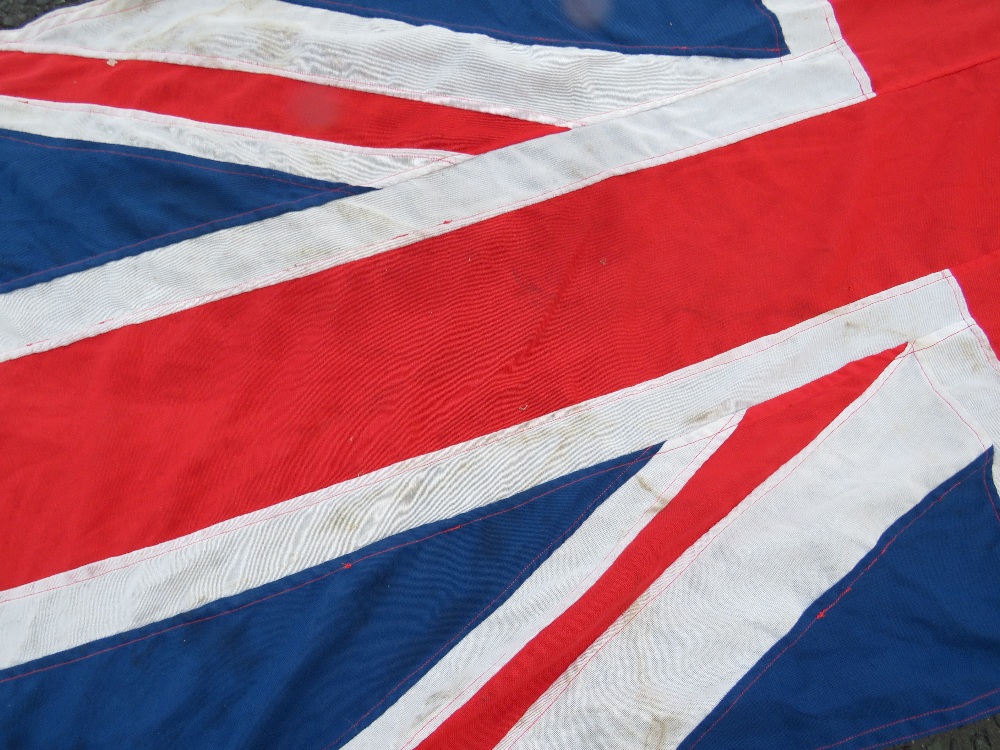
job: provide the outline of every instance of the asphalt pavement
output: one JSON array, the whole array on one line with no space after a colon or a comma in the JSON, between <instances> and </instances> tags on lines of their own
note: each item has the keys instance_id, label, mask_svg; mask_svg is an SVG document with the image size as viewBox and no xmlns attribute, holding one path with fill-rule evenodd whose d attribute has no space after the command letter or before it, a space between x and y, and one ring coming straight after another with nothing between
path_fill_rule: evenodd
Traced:
<instances>
[{"instance_id":1,"label":"asphalt pavement","mask_svg":"<svg viewBox=\"0 0 1000 750\"><path fill-rule=\"evenodd\" d=\"M46 12L65 6L80 4L80 0L0 0L0 28L15 28L21 26Z\"/></svg>"}]
</instances>

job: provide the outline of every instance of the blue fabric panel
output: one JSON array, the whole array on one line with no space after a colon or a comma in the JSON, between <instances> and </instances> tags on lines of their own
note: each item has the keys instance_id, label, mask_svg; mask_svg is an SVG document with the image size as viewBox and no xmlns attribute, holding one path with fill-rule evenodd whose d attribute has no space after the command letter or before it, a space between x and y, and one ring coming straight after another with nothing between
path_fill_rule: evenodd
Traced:
<instances>
[{"instance_id":1,"label":"blue fabric panel","mask_svg":"<svg viewBox=\"0 0 1000 750\"><path fill-rule=\"evenodd\" d=\"M315 180L269 170L206 160L162 151L46 137L0 129L0 292L30 285L217 230L313 206L371 189Z\"/></svg>"},{"instance_id":2,"label":"blue fabric panel","mask_svg":"<svg viewBox=\"0 0 1000 750\"><path fill-rule=\"evenodd\" d=\"M418 25L437 25L460 32L477 33L517 43L604 49L629 54L701 55L736 58L763 58L780 56L788 52L778 19L758 0L475 0L354 0L350 2L334 0L288 0L297 4L323 8L366 17L383 17Z\"/></svg>"},{"instance_id":3,"label":"blue fabric panel","mask_svg":"<svg viewBox=\"0 0 1000 750\"><path fill-rule=\"evenodd\" d=\"M11 748L243 748L312 750L340 747L382 713L466 634L501 604L608 497L641 468L658 449L654 447L563 477L480 509L396 535L328 563L234 597L223 599L169 620L0 672L0 746Z\"/></svg>"},{"instance_id":4,"label":"blue fabric panel","mask_svg":"<svg viewBox=\"0 0 1000 750\"><path fill-rule=\"evenodd\" d=\"M891 526L852 572L818 599L794 626L730 692L680 746L683 750L804 748L838 750L887 747L1000 711L1000 501L992 481L993 448L946 482Z\"/></svg>"}]
</instances>

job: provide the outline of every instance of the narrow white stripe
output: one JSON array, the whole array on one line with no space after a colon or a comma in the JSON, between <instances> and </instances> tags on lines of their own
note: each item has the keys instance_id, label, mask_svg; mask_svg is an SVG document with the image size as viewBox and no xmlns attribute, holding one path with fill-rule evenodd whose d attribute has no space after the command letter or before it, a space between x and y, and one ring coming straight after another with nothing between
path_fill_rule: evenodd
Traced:
<instances>
[{"instance_id":1,"label":"narrow white stripe","mask_svg":"<svg viewBox=\"0 0 1000 750\"><path fill-rule=\"evenodd\" d=\"M671 105L497 150L435 173L360 196L351 197L319 207L213 233L40 284L0 295L0 360L22 356L245 291L291 279L408 244L585 187L606 178L673 161L859 101L868 96L865 86L860 87L846 51L837 47L790 60L782 66L676 102Z\"/></svg>"},{"instance_id":2,"label":"narrow white stripe","mask_svg":"<svg viewBox=\"0 0 1000 750\"><path fill-rule=\"evenodd\" d=\"M39 135L170 151L207 159L272 169L307 177L361 186L382 187L419 176L471 158L467 155L435 150L366 148L314 140L277 133L199 122L152 113L86 104L60 103L0 96L0 127Z\"/></svg>"},{"instance_id":3,"label":"narrow white stripe","mask_svg":"<svg viewBox=\"0 0 1000 750\"><path fill-rule=\"evenodd\" d=\"M626 113L656 102L663 103L704 86L755 69L775 66L775 60L623 54L600 50L516 44L477 34L459 33L431 25L416 26L394 20L369 18L268 0L203 0L195 5L184 0L118 0L86 6L69 18L45 19L20 30L0 32L0 47L103 57L138 58L278 74L318 82L568 126ZM792 55L799 55L834 45L842 38L827 0L768 0L767 6L777 15Z\"/></svg>"},{"instance_id":4,"label":"narrow white stripe","mask_svg":"<svg viewBox=\"0 0 1000 750\"><path fill-rule=\"evenodd\" d=\"M850 362L963 320L947 276L936 274L822 316L670 375L539 418L529 423L413 459L147 549L97 563L4 592L0 597L0 669L187 611L203 603L281 578L402 530L460 513L573 471L661 442L677 439L701 427L809 382Z\"/></svg>"},{"instance_id":5,"label":"narrow white stripe","mask_svg":"<svg viewBox=\"0 0 1000 750\"><path fill-rule=\"evenodd\" d=\"M985 432L984 441L1000 446L1000 388L1000 363L985 333L975 322L964 305L964 297L957 283L949 272L948 276L960 298L965 321L950 330L946 329L936 338L928 338L918 347L917 356L935 382L940 384L940 393L950 398L955 410L972 424L979 424ZM994 482L1000 487L1000 462L994 462Z\"/></svg>"},{"instance_id":6,"label":"narrow white stripe","mask_svg":"<svg viewBox=\"0 0 1000 750\"><path fill-rule=\"evenodd\" d=\"M668 504L690 478L735 429L745 412L739 412L667 445L638 474L623 486L496 611L463 639L391 707L349 743L346 748L379 748L383 750L414 747L434 730L453 710L482 687L505 663L589 589L656 513Z\"/></svg>"},{"instance_id":7,"label":"narrow white stripe","mask_svg":"<svg viewBox=\"0 0 1000 750\"><path fill-rule=\"evenodd\" d=\"M783 636L814 600L848 573L871 548L889 525L985 450L980 438L932 387L910 348L871 388L804 451L768 480L686 553L555 683L497 747L507 749L676 747L756 662Z\"/></svg>"}]
</instances>

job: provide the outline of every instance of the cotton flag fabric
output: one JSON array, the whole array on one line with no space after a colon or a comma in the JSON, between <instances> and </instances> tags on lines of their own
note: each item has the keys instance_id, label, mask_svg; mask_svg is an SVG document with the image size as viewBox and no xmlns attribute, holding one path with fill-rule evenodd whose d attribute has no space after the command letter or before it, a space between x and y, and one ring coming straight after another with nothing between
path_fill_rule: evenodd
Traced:
<instances>
[{"instance_id":1,"label":"cotton flag fabric","mask_svg":"<svg viewBox=\"0 0 1000 750\"><path fill-rule=\"evenodd\" d=\"M1000 712L1000 500L994 447L1000 431L1000 8L994 0L515 0L462 3L445 0L93 0L0 36L0 748L258 748L412 750L723 748L875 750L907 742Z\"/></svg>"}]
</instances>

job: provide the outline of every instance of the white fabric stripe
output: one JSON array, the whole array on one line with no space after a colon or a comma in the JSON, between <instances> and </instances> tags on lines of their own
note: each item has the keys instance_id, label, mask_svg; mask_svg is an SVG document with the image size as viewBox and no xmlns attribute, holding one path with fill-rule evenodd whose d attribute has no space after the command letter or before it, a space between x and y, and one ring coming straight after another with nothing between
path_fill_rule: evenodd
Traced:
<instances>
[{"instance_id":1,"label":"white fabric stripe","mask_svg":"<svg viewBox=\"0 0 1000 750\"><path fill-rule=\"evenodd\" d=\"M522 425L407 461L156 546L48 578L0 594L0 669L187 611L207 601L240 592L315 565L396 532L456 514L574 471L663 441L674 440L705 425L809 382L850 362L963 320L962 313L946 274L936 274L832 312L672 374L540 418Z\"/></svg>"},{"instance_id":2,"label":"white fabric stripe","mask_svg":"<svg viewBox=\"0 0 1000 750\"><path fill-rule=\"evenodd\" d=\"M305 275L411 243L585 187L606 178L683 158L865 99L869 88L859 85L845 49L826 49L767 71L660 108L493 151L444 170L371 193L213 233L0 295L0 360L22 356L249 290Z\"/></svg>"},{"instance_id":3,"label":"white fabric stripe","mask_svg":"<svg viewBox=\"0 0 1000 750\"><path fill-rule=\"evenodd\" d=\"M972 423L981 425L993 445L1000 445L1000 399L996 398L1000 390L1000 364L989 340L968 311L961 288L949 271L947 277L954 288L961 305L964 321L935 339L928 338L917 347L917 359L925 365L929 376L939 383L941 392L953 398L956 410ZM1000 462L994 462L994 482L1000 487Z\"/></svg>"},{"instance_id":4,"label":"white fabric stripe","mask_svg":"<svg viewBox=\"0 0 1000 750\"><path fill-rule=\"evenodd\" d=\"M271 169L302 176L360 186L383 187L472 158L468 155L436 150L366 148L308 139L282 134L194 121L146 112L94 105L51 102L0 96L0 128L52 137L78 139L101 143L165 150L202 158Z\"/></svg>"},{"instance_id":5,"label":"white fabric stripe","mask_svg":"<svg viewBox=\"0 0 1000 750\"><path fill-rule=\"evenodd\" d=\"M732 433L746 412L739 412L680 439L677 445L665 445L649 464L619 490L500 607L455 646L436 665L385 712L345 746L350 749L377 748L381 750L415 747L455 709L482 687L512 657L590 588L650 520L674 498L687 481Z\"/></svg>"},{"instance_id":6,"label":"white fabric stripe","mask_svg":"<svg viewBox=\"0 0 1000 750\"><path fill-rule=\"evenodd\" d=\"M547 691L497 747L506 749L676 747L817 598L849 572L894 521L984 451L982 439L934 389L910 347L884 376L801 454L783 467L686 553Z\"/></svg>"},{"instance_id":7,"label":"white fabric stripe","mask_svg":"<svg viewBox=\"0 0 1000 750\"><path fill-rule=\"evenodd\" d=\"M20 30L0 32L0 48L120 58L138 58L278 74L334 85L562 125L576 125L670 100L706 85L759 68L774 67L775 60L623 54L600 50L518 44L429 25L417 26L393 20L368 18L267 0L201 0L196 6L185 0L117 0L86 5L73 14L38 21ZM778 16L792 56L837 44L842 38L827 0L768 0L767 5Z\"/></svg>"}]
</instances>

